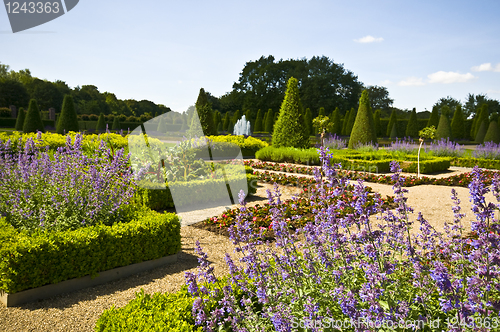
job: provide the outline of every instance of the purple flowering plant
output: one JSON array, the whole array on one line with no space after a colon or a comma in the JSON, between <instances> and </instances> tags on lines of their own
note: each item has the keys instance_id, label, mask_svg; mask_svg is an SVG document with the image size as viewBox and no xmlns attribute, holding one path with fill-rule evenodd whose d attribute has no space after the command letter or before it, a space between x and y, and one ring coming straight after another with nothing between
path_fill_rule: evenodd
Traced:
<instances>
[{"instance_id":1,"label":"purple flowering plant","mask_svg":"<svg viewBox=\"0 0 500 332\"><path fill-rule=\"evenodd\" d=\"M337 200L335 206L329 204L331 197L341 196L348 189L349 179L339 176L339 165L330 166L328 148L322 148L319 153L323 162L322 170L315 169L316 186L310 195L315 220L295 232L290 232L280 207L280 193L277 186L273 192L268 191L269 202L272 207L272 226L276 239L275 243L263 243L261 235L251 228L252 213L247 210L242 195L240 212L230 232L232 241L236 246L234 257L225 255L230 274L225 280L215 278L208 262L208 257L198 244L196 251L200 256L200 273L187 273L186 277L189 290L194 297L193 314L197 323L207 331L223 330L230 331L333 331L330 319L352 322L344 331L382 331L378 326L359 322L394 322L396 331L414 331L416 327L398 326L398 322L423 321L423 331L435 331L427 324L439 318L443 328L452 331L489 331L500 324L500 223L494 212L500 208L500 177L495 175L490 189L485 185L483 172L476 166L469 186L472 211L476 217L469 232L462 223L463 214L456 192L452 190L454 220L445 224L444 232L436 231L420 212L413 221L413 210L408 205L400 167L396 162L391 163L392 179L397 207L394 211L381 209L381 202L371 205L365 204L369 193L362 180L358 180L353 189L356 199L349 202ZM197 286L204 281L220 290L210 292ZM484 196L490 190L497 199L496 203L486 202ZM347 214L339 213L340 208L349 206L352 210ZM296 325L298 321L313 323L306 328ZM235 296L236 289L245 295ZM217 306L206 306L212 303L216 300ZM420 231L416 233L411 230L417 227Z\"/></svg>"},{"instance_id":2,"label":"purple flowering plant","mask_svg":"<svg viewBox=\"0 0 500 332\"><path fill-rule=\"evenodd\" d=\"M472 152L473 157L475 158L492 159L496 160L500 159L500 144L497 144L493 142L486 142L476 147L475 151Z\"/></svg>"},{"instance_id":3,"label":"purple flowering plant","mask_svg":"<svg viewBox=\"0 0 500 332\"><path fill-rule=\"evenodd\" d=\"M39 132L37 139L27 138L23 149L13 153L10 140L0 143L0 214L5 216L8 222L17 229L31 232L37 230L60 230L75 229L83 226L101 224L110 225L116 222L129 221L136 209L130 202L134 192L133 179L128 156L124 154L124 149L114 150L108 148L105 141L101 141L97 150L91 155L84 153L81 134L76 134L73 140L70 135L66 136L66 146L58 148L55 152L44 146Z\"/></svg>"},{"instance_id":4,"label":"purple flowering plant","mask_svg":"<svg viewBox=\"0 0 500 332\"><path fill-rule=\"evenodd\" d=\"M449 138L443 138L431 143L429 146L425 148L425 152L440 157L460 157L464 156L465 152L466 152L464 146L449 140Z\"/></svg>"}]
</instances>

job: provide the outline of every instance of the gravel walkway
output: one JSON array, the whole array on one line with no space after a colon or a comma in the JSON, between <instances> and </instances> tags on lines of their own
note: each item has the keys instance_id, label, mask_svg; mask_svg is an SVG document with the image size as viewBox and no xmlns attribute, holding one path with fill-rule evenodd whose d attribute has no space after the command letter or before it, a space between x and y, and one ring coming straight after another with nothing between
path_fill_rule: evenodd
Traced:
<instances>
[{"instance_id":1,"label":"gravel walkway","mask_svg":"<svg viewBox=\"0 0 500 332\"><path fill-rule=\"evenodd\" d=\"M112 306L121 307L127 304L142 287L146 293L161 292L176 292L184 282L184 272L189 271L195 271L197 266L197 259L194 253L194 243L198 240L208 253L210 259L214 264L216 275L222 275L228 272L224 262L224 253L233 253L233 246L227 238L193 227L181 227L182 249L177 263L172 265L156 269L103 285L90 288L25 305L20 307L8 308L0 305L0 331L92 331L98 318L102 312ZM424 185L408 188L408 202L416 211L410 218L416 221L417 211L421 211L430 223L441 231L444 221L453 221L452 205L450 197L451 187L443 186ZM471 221L473 217L470 208L467 188L456 188L464 209L467 214L466 220ZM365 183L383 196L393 195L392 186L383 184ZM261 184L254 199L248 205L266 202L265 190L273 187L268 184ZM204 219L206 214L191 213L183 216L183 224L187 225ZM298 188L283 187L283 200L298 192ZM467 169L458 169L450 173L469 171ZM487 194L487 200L492 201L494 196ZM449 172L440 176L450 176ZM222 212L225 207L217 208Z\"/></svg>"}]
</instances>

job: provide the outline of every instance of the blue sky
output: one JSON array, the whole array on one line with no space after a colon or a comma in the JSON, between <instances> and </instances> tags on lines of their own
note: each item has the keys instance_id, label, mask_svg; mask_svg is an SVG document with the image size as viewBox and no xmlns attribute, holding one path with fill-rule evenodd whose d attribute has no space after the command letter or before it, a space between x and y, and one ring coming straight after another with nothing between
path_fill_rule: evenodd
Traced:
<instances>
[{"instance_id":1,"label":"blue sky","mask_svg":"<svg viewBox=\"0 0 500 332\"><path fill-rule=\"evenodd\" d=\"M8 65L14 70L29 68L34 76L52 81L60 79L72 87L90 84L97 86L101 92L113 92L121 99L147 99L180 112L195 103L200 87L216 96L229 92L246 62L270 55L280 59L326 56L353 72L366 85L381 85L387 87L395 107L429 111L439 98L449 96L464 101L468 93L483 93L494 99L500 99L500 1L326 1L196 1L111 1L81 0L73 10L55 20L26 31L13 34L5 10L0 9L0 62Z\"/></svg>"}]
</instances>

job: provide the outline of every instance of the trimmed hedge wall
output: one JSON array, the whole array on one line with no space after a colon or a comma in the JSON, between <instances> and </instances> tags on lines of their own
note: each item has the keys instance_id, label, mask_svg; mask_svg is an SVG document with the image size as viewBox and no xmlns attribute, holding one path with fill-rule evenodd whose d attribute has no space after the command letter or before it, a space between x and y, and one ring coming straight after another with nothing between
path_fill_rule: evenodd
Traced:
<instances>
[{"instance_id":1,"label":"trimmed hedge wall","mask_svg":"<svg viewBox=\"0 0 500 332\"><path fill-rule=\"evenodd\" d=\"M227 192L218 190L223 179L216 180L203 180L184 182L175 182L178 191L186 190L186 202L175 202L179 205L196 203L201 204L215 202L226 198L230 189L228 184L226 183ZM135 202L154 210L163 210L175 207L171 192L168 186L166 188L160 184L147 181L140 181L140 187L137 187L135 195ZM254 194L257 189L256 185L257 177L253 173L252 167L245 166L246 178L249 194ZM228 177L228 180L238 181L240 179ZM218 188L215 190L212 188Z\"/></svg>"},{"instance_id":2,"label":"trimmed hedge wall","mask_svg":"<svg viewBox=\"0 0 500 332\"><path fill-rule=\"evenodd\" d=\"M162 214L154 211L149 211L138 218L128 223L120 223L109 226L99 225L91 227L86 227L71 231L57 232L41 232L30 235L19 233L4 221L0 226L0 258L0 290L11 294L24 290L38 287L88 275L95 276L100 272L123 266L159 258L177 253L181 248L180 223L177 215L169 213Z\"/></svg>"},{"instance_id":3,"label":"trimmed hedge wall","mask_svg":"<svg viewBox=\"0 0 500 332\"><path fill-rule=\"evenodd\" d=\"M484 159L475 158L469 157L471 158L453 158L451 161L451 165L461 167L473 167L477 165L478 167L483 168L500 170L500 160Z\"/></svg>"},{"instance_id":4,"label":"trimmed hedge wall","mask_svg":"<svg viewBox=\"0 0 500 332\"><path fill-rule=\"evenodd\" d=\"M15 128L15 126L17 119L15 118L0 118L0 127L5 128ZM55 121L53 120L42 120L44 127L50 127L55 129Z\"/></svg>"}]
</instances>

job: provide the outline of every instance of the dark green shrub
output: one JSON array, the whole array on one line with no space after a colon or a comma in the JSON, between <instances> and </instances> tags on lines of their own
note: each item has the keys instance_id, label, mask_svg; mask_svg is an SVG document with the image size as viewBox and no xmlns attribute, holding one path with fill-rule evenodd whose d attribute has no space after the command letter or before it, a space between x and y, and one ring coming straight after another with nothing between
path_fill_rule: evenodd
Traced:
<instances>
[{"instance_id":1,"label":"dark green shrub","mask_svg":"<svg viewBox=\"0 0 500 332\"><path fill-rule=\"evenodd\" d=\"M461 105L457 105L451 122L451 137L456 140L459 139L465 139L466 137L465 125L465 121Z\"/></svg>"},{"instance_id":2,"label":"dark green shrub","mask_svg":"<svg viewBox=\"0 0 500 332\"><path fill-rule=\"evenodd\" d=\"M11 110L9 109L11 108L5 107L0 107L0 117L6 118L10 118L12 114Z\"/></svg>"},{"instance_id":3,"label":"dark green shrub","mask_svg":"<svg viewBox=\"0 0 500 332\"><path fill-rule=\"evenodd\" d=\"M439 122L439 124L436 131L436 139L438 140L443 139L450 138L451 134L451 128L448 117L450 112L449 107L446 105L442 107L441 112L442 113Z\"/></svg>"},{"instance_id":4,"label":"dark green shrub","mask_svg":"<svg viewBox=\"0 0 500 332\"><path fill-rule=\"evenodd\" d=\"M255 121L255 125L253 129L253 132L258 132L262 131L262 112L260 108L257 113L257 116Z\"/></svg>"},{"instance_id":5,"label":"dark green shrub","mask_svg":"<svg viewBox=\"0 0 500 332\"><path fill-rule=\"evenodd\" d=\"M312 118L312 113L310 109L308 108L307 107L304 119L304 125L306 129L306 135L309 136L314 134L312 123L313 119Z\"/></svg>"},{"instance_id":6,"label":"dark green shrub","mask_svg":"<svg viewBox=\"0 0 500 332\"><path fill-rule=\"evenodd\" d=\"M377 109L374 114L374 125L377 137L381 137L382 136L382 132L380 114L380 109Z\"/></svg>"},{"instance_id":7,"label":"dark green shrub","mask_svg":"<svg viewBox=\"0 0 500 332\"><path fill-rule=\"evenodd\" d=\"M348 129L347 129L348 127L349 111L346 111L346 113L343 120L342 135L347 136Z\"/></svg>"},{"instance_id":8,"label":"dark green shrub","mask_svg":"<svg viewBox=\"0 0 500 332\"><path fill-rule=\"evenodd\" d=\"M36 132L38 131L45 132L44 126L41 117L36 100L35 99L31 99L24 123L23 128L23 132L26 133Z\"/></svg>"},{"instance_id":9,"label":"dark green shrub","mask_svg":"<svg viewBox=\"0 0 500 332\"><path fill-rule=\"evenodd\" d=\"M207 136L210 135L217 135L216 128L214 124L213 118L214 118L212 107L210 103L208 102L208 98L203 88L201 88L199 94L197 101L196 100L195 106L203 133Z\"/></svg>"},{"instance_id":10,"label":"dark green shrub","mask_svg":"<svg viewBox=\"0 0 500 332\"><path fill-rule=\"evenodd\" d=\"M499 130L497 121L491 121L489 125L488 129L484 137L483 143L484 142L493 142L497 144L500 143L500 132Z\"/></svg>"},{"instance_id":11,"label":"dark green shrub","mask_svg":"<svg viewBox=\"0 0 500 332\"><path fill-rule=\"evenodd\" d=\"M357 111L353 108L350 109L348 121L346 129L347 131L347 135L351 135L353 127L354 127L355 120L357 115Z\"/></svg>"},{"instance_id":12,"label":"dark green shrub","mask_svg":"<svg viewBox=\"0 0 500 332\"><path fill-rule=\"evenodd\" d=\"M112 129L113 130L117 131L121 129L120 120L121 119L117 116L115 116L113 120Z\"/></svg>"},{"instance_id":13,"label":"dark green shrub","mask_svg":"<svg viewBox=\"0 0 500 332\"><path fill-rule=\"evenodd\" d=\"M483 144L487 129L486 128L486 121L482 121L478 129L477 133L475 137L475 142L479 144Z\"/></svg>"},{"instance_id":14,"label":"dark green shrub","mask_svg":"<svg viewBox=\"0 0 500 332\"><path fill-rule=\"evenodd\" d=\"M106 124L105 120L104 115L105 114L101 113L98 120L96 127L96 130L100 132L104 132L106 129Z\"/></svg>"},{"instance_id":15,"label":"dark green shrub","mask_svg":"<svg viewBox=\"0 0 500 332\"><path fill-rule=\"evenodd\" d=\"M78 132L79 128L77 116L76 111L74 106L73 97L70 95L65 95L63 101L61 113L57 122L56 131L59 134L64 134L70 132L68 131Z\"/></svg>"},{"instance_id":16,"label":"dark green shrub","mask_svg":"<svg viewBox=\"0 0 500 332\"><path fill-rule=\"evenodd\" d=\"M363 144L373 144L373 145L377 144L377 138L374 126L373 118L373 114L371 112L368 90L364 90L360 98L359 103L359 107L349 141L348 148L352 149L356 146Z\"/></svg>"},{"instance_id":17,"label":"dark green shrub","mask_svg":"<svg viewBox=\"0 0 500 332\"><path fill-rule=\"evenodd\" d=\"M414 108L413 108L408 121L406 129L406 137L410 137L414 138L418 137L418 131L419 131L416 113L416 109Z\"/></svg>"},{"instance_id":18,"label":"dark green shrub","mask_svg":"<svg viewBox=\"0 0 500 332\"><path fill-rule=\"evenodd\" d=\"M438 127L439 121L439 111L437 107L438 106L434 106L432 110L431 115L427 123L426 127L434 126L436 128Z\"/></svg>"},{"instance_id":19,"label":"dark green shrub","mask_svg":"<svg viewBox=\"0 0 500 332\"><path fill-rule=\"evenodd\" d=\"M397 123L395 122L392 127L389 137L392 139L394 139L398 137L397 128Z\"/></svg>"},{"instance_id":20,"label":"dark green shrub","mask_svg":"<svg viewBox=\"0 0 500 332\"><path fill-rule=\"evenodd\" d=\"M391 114L387 128L386 135L389 137L391 137L391 135L393 127L397 122L397 117L396 112L394 109L391 113ZM396 135L395 138L397 135L396 133Z\"/></svg>"},{"instance_id":21,"label":"dark green shrub","mask_svg":"<svg viewBox=\"0 0 500 332\"><path fill-rule=\"evenodd\" d=\"M289 147L304 148L309 146L309 137L307 134L304 124L304 111L299 97L298 80L292 76L288 82L285 96L281 106L278 119L274 126L272 137L272 145L276 147Z\"/></svg>"},{"instance_id":22,"label":"dark green shrub","mask_svg":"<svg viewBox=\"0 0 500 332\"><path fill-rule=\"evenodd\" d=\"M336 107L331 116L332 124L331 133L339 136L342 135L342 123L340 115L340 111L338 107Z\"/></svg>"},{"instance_id":23,"label":"dark green shrub","mask_svg":"<svg viewBox=\"0 0 500 332\"><path fill-rule=\"evenodd\" d=\"M489 126L489 117L488 104L484 104L477 110L478 114L475 120L473 127L474 130L471 136L471 137L475 139L477 137L479 129L483 121L485 122L485 132ZM484 134L483 137L484 139Z\"/></svg>"},{"instance_id":24,"label":"dark green shrub","mask_svg":"<svg viewBox=\"0 0 500 332\"><path fill-rule=\"evenodd\" d=\"M19 110L15 126L15 129L18 131L22 131L26 115L24 110L25 109L21 107Z\"/></svg>"}]
</instances>

